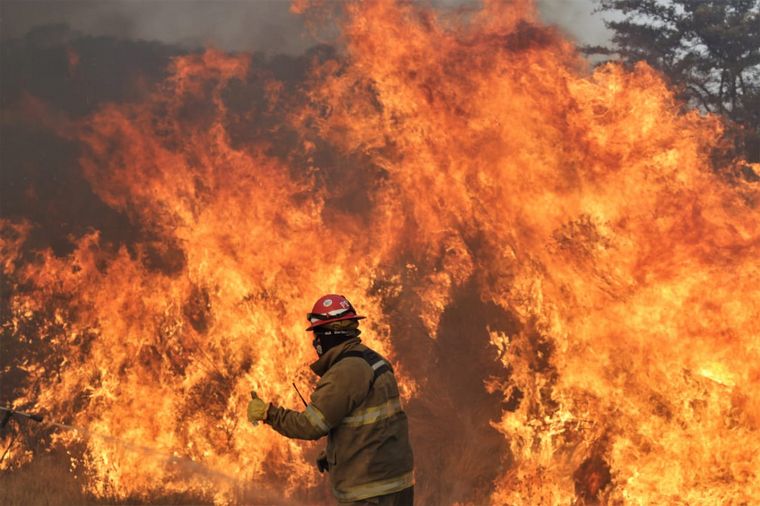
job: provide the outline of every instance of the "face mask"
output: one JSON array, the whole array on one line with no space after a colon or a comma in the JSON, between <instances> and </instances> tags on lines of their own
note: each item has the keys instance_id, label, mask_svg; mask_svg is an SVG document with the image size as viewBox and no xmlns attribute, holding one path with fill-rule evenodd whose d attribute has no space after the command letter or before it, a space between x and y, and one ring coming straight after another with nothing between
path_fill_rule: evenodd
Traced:
<instances>
[{"instance_id":1,"label":"face mask","mask_svg":"<svg viewBox=\"0 0 760 506\"><path fill-rule=\"evenodd\" d=\"M351 338L359 335L360 331L357 329L342 329L338 330L315 330L312 344L319 356L320 356L331 348Z\"/></svg>"}]
</instances>

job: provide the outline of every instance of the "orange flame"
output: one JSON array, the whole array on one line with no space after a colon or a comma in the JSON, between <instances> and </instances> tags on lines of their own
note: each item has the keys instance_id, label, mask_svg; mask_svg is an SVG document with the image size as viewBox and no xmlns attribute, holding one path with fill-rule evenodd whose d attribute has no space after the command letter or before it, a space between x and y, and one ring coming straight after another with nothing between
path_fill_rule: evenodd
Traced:
<instances>
[{"instance_id":1,"label":"orange flame","mask_svg":"<svg viewBox=\"0 0 760 506\"><path fill-rule=\"evenodd\" d=\"M85 145L81 166L96 195L146 230L133 246L110 251L93 231L64 259L45 251L35 263L23 260L23 239L30 225L7 223L2 249L3 273L14 281L11 328L38 333L63 358L54 371L36 362L22 365L33 378L53 378L24 398L97 435L87 439L88 490L97 497L146 498L155 493L192 492L220 503L241 501L237 487L248 482L263 495L277 488L297 502L326 501L307 457L314 446L289 440L243 421L249 390L294 409L300 403L289 382L312 382L306 366L313 358L302 316L319 294L334 291L346 294L369 319L362 338L397 362L412 422L421 503L561 504L594 502L644 504L748 504L760 502L760 351L759 184L725 177L732 167L713 170L709 153L720 145L720 120L683 111L661 79L645 64L628 71L611 64L590 73L572 45L553 29L541 26L529 2L486 1L481 11L449 16L409 3L375 0L347 4L342 22L346 56L314 64L302 96L287 97L282 83L271 80L266 89L270 110L283 107L296 141L289 156L274 155L271 142L236 142L229 133L237 117L225 94L253 71L248 57L208 52L176 58L166 81L144 102L105 106L73 134ZM485 482L465 465L467 452L435 469L447 429L453 423L503 434L504 454L480 455L491 478ZM475 380L498 406L498 417L482 416L482 407L455 396L460 370L440 371L427 358L439 353L462 365L482 351L496 367ZM447 349L445 314L459 305L487 304L512 324L489 328L486 342L457 333L458 348ZM353 164L347 168L330 166L325 149ZM461 479L480 488L463 492L449 482ZM73 434L60 434L60 444L72 445Z\"/></svg>"}]
</instances>

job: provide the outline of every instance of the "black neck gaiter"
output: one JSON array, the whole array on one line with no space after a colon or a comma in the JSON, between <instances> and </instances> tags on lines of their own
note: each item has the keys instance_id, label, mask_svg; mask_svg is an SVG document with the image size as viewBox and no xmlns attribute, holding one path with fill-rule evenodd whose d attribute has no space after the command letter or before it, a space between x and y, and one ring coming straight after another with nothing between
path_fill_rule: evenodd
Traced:
<instances>
[{"instance_id":1,"label":"black neck gaiter","mask_svg":"<svg viewBox=\"0 0 760 506\"><path fill-rule=\"evenodd\" d=\"M362 333L358 328L350 329L343 329L337 330L316 328L314 331L314 339L312 344L317 352L318 356L321 356L330 349L352 338L357 337Z\"/></svg>"}]
</instances>

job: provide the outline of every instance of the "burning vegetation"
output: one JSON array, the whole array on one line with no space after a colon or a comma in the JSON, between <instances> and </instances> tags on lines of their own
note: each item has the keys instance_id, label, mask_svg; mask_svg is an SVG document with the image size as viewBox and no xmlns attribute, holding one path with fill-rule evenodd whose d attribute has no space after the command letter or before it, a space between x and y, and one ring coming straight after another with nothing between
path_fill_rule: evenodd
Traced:
<instances>
[{"instance_id":1,"label":"burning vegetation","mask_svg":"<svg viewBox=\"0 0 760 506\"><path fill-rule=\"evenodd\" d=\"M43 410L47 419L38 427L12 421L0 434L2 475L10 477L46 453L65 454L86 495L102 501L146 501L174 495L223 504L325 504L331 499L312 462L320 445L287 440L244 421L251 388L283 406L300 406L292 381L306 388L314 381L306 365L314 359L303 317L317 294L345 293L367 318L361 338L394 361L411 427L419 504L755 504L760 502L760 238L759 183L742 175L760 166L713 156L725 149L720 118L685 109L655 71L643 64L630 69L611 64L592 70L570 41L538 20L530 1L486 1L480 10L444 14L413 3L372 0L341 5L339 51L324 45L291 59L213 51L183 53L161 45L117 43L119 88L81 97L80 86L98 88L95 67L104 40L20 41L7 58L36 51L54 65L64 90L20 80L8 89L3 124L2 296L2 399L22 411ZM332 7L298 3L301 10Z\"/></svg>"}]
</instances>

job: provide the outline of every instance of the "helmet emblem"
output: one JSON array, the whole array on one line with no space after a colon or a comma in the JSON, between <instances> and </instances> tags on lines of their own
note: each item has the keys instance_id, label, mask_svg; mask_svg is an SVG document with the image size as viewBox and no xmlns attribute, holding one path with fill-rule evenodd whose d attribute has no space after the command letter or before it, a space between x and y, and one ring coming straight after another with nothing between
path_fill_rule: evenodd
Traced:
<instances>
[{"instance_id":1,"label":"helmet emblem","mask_svg":"<svg viewBox=\"0 0 760 506\"><path fill-rule=\"evenodd\" d=\"M323 304L324 307L330 307L333 303L332 299L328 299L324 301Z\"/></svg>"}]
</instances>

